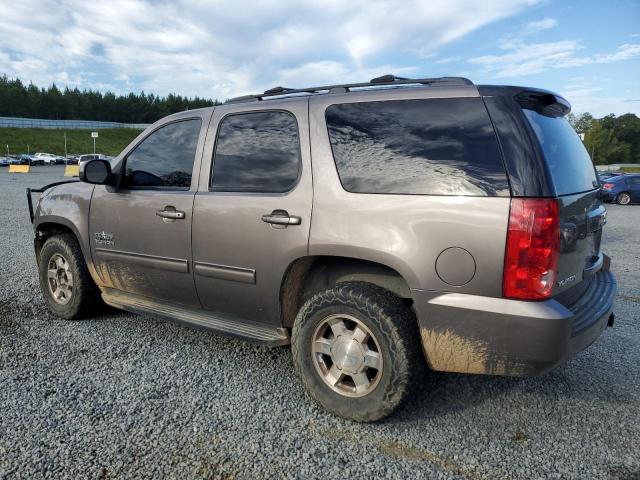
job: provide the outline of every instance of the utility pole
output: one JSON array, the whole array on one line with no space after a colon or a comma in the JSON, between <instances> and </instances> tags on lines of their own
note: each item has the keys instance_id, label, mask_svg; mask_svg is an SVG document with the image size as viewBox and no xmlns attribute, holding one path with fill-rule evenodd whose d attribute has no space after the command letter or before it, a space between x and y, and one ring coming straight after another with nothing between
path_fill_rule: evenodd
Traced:
<instances>
[{"instance_id":1,"label":"utility pole","mask_svg":"<svg viewBox=\"0 0 640 480\"><path fill-rule=\"evenodd\" d=\"M7 156L11 155L10 154L9 146L8 144L6 145L7 151Z\"/></svg>"},{"instance_id":2,"label":"utility pole","mask_svg":"<svg viewBox=\"0 0 640 480\"><path fill-rule=\"evenodd\" d=\"M30 146L31 145L27 144L28 155L30 155Z\"/></svg>"},{"instance_id":3,"label":"utility pole","mask_svg":"<svg viewBox=\"0 0 640 480\"><path fill-rule=\"evenodd\" d=\"M66 132L64 132L64 143L65 155L65 159L67 156L67 141Z\"/></svg>"}]
</instances>

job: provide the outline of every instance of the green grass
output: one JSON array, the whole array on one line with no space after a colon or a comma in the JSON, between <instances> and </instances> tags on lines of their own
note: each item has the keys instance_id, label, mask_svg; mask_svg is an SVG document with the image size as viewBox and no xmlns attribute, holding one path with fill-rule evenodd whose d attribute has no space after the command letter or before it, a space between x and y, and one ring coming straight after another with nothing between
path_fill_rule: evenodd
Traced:
<instances>
[{"instance_id":1,"label":"green grass","mask_svg":"<svg viewBox=\"0 0 640 480\"><path fill-rule=\"evenodd\" d=\"M90 135L92 131L87 129L67 130L35 129L25 128L0 128L0 156L5 155L7 143L11 154L27 153L28 148L30 153L43 152L64 155L64 132L67 137L67 154L84 154L93 152L93 140ZM141 130L125 128L115 128L113 129L98 129L99 136L96 140L96 153L115 156L139 134Z\"/></svg>"}]
</instances>

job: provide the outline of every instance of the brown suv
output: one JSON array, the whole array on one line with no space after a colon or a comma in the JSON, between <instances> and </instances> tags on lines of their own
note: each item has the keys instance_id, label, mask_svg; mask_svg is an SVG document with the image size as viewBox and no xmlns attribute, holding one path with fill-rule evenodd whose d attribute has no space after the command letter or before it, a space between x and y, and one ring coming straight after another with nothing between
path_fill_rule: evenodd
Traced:
<instances>
[{"instance_id":1,"label":"brown suv","mask_svg":"<svg viewBox=\"0 0 640 480\"><path fill-rule=\"evenodd\" d=\"M42 290L51 312L70 320L89 315L101 301L121 309L165 317L269 346L291 344L295 367L310 395L330 412L359 421L372 421L391 413L418 381L423 360L432 370L518 376L541 374L591 344L611 321L616 284L600 245L605 214L595 170L581 142L564 117L571 109L566 99L547 91L520 87L478 86L463 78L405 79L386 76L364 83L293 90L279 87L262 94L233 99L223 105L171 115L150 126L113 161L95 160L81 164L80 182L46 186L34 212L29 197Z\"/></svg>"}]
</instances>

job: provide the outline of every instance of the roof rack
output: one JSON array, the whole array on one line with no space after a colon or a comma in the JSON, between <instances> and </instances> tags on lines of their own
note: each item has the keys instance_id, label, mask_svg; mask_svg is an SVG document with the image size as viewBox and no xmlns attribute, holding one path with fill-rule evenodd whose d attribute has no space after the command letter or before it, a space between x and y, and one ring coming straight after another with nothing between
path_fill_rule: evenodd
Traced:
<instances>
[{"instance_id":1,"label":"roof rack","mask_svg":"<svg viewBox=\"0 0 640 480\"><path fill-rule=\"evenodd\" d=\"M289 95L302 94L337 93L346 93L354 89L400 85L433 85L437 84L440 85L465 86L474 84L469 79L461 77L445 77L414 79L399 77L392 75L384 75L363 83L342 84L322 86L298 89L290 88L279 86L270 89L261 94L241 96L229 99L224 103L238 103L258 100L259 101L269 97L280 97Z\"/></svg>"}]
</instances>

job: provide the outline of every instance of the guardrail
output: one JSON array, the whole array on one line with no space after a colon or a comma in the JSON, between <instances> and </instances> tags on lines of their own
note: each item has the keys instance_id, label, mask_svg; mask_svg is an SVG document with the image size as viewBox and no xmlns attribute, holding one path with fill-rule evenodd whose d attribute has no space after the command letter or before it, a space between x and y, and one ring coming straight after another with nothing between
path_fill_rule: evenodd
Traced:
<instances>
[{"instance_id":1,"label":"guardrail","mask_svg":"<svg viewBox=\"0 0 640 480\"><path fill-rule=\"evenodd\" d=\"M31 128L54 129L93 129L116 128L122 128L143 129L147 128L150 124L134 124L114 122L81 120L58 120L38 119L14 117L0 117L0 128Z\"/></svg>"}]
</instances>

